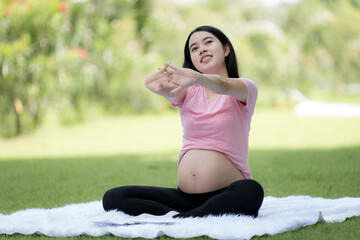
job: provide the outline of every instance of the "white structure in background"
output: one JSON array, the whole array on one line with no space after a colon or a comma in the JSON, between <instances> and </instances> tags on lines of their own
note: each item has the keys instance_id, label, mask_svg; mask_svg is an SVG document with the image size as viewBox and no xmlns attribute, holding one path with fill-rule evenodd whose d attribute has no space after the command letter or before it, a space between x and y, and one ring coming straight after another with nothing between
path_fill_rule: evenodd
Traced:
<instances>
[{"instance_id":1,"label":"white structure in background","mask_svg":"<svg viewBox=\"0 0 360 240\"><path fill-rule=\"evenodd\" d=\"M295 89L290 90L290 94L294 99L298 101L294 108L294 114L298 116L309 117L360 117L360 105L356 104L335 103L319 101L315 100L310 100L303 95L302 93Z\"/></svg>"},{"instance_id":2,"label":"white structure in background","mask_svg":"<svg viewBox=\"0 0 360 240\"><path fill-rule=\"evenodd\" d=\"M268 7L276 7L281 4L285 3L290 4L294 4L300 1L298 0L258 0L260 3Z\"/></svg>"}]
</instances>

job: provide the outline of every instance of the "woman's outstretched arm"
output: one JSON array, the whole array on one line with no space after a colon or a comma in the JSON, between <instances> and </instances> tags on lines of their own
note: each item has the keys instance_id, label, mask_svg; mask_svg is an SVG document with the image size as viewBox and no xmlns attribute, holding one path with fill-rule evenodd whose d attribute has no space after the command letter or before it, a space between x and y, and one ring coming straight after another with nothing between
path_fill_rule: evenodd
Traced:
<instances>
[{"instance_id":1,"label":"woman's outstretched arm","mask_svg":"<svg viewBox=\"0 0 360 240\"><path fill-rule=\"evenodd\" d=\"M248 91L246 86L244 82L241 78L228 78L215 74L202 74L191 69L185 68L180 68L167 63L165 64L168 67L164 70L170 75L170 82L176 86L171 92L171 94L176 94L186 88L194 84L198 84L203 86L207 88L217 94L221 94L230 95L243 102L245 102L247 97Z\"/></svg>"}]
</instances>

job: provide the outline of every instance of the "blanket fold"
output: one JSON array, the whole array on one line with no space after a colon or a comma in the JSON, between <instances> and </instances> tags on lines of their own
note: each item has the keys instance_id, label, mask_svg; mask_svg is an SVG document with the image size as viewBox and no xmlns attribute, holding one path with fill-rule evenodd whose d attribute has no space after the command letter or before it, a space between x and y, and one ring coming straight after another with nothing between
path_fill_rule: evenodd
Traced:
<instances>
[{"instance_id":1,"label":"blanket fold","mask_svg":"<svg viewBox=\"0 0 360 240\"><path fill-rule=\"evenodd\" d=\"M336 199L329 199L306 196L297 196L279 197L266 196L257 218L235 215L213 216L198 218L175 219L167 217L154 218L146 217L141 218L131 216L115 211L105 212L102 207L101 201L73 204L51 209L25 209L8 215L0 214L0 234L13 234L18 233L26 235L35 233L55 237L80 236L78 235L101 236L110 234L126 238L153 238L165 235L174 238L189 238L201 236L208 236L215 239L249 239L256 235L261 236L267 234L272 235L283 232L294 230L301 227L323 222L341 222L352 216L360 216L360 198L353 198L347 197Z\"/></svg>"}]
</instances>

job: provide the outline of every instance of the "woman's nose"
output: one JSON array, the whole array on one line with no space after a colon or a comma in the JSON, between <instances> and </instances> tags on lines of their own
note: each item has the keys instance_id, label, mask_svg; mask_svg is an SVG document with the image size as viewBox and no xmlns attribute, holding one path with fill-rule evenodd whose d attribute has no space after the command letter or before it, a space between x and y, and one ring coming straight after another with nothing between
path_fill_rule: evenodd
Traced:
<instances>
[{"instance_id":1,"label":"woman's nose","mask_svg":"<svg viewBox=\"0 0 360 240\"><path fill-rule=\"evenodd\" d=\"M200 56L201 55L206 52L208 51L204 48L201 48L200 52Z\"/></svg>"}]
</instances>

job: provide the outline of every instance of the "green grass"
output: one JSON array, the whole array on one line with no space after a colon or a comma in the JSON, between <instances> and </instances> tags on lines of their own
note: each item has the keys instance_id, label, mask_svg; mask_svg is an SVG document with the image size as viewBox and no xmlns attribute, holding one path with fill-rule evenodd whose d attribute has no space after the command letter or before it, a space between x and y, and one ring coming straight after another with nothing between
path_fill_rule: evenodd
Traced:
<instances>
[{"instance_id":1,"label":"green grass","mask_svg":"<svg viewBox=\"0 0 360 240\"><path fill-rule=\"evenodd\" d=\"M172 187L176 186L177 157L181 146L181 124L176 112L157 115L127 116L99 119L81 125L64 128L48 126L31 135L0 141L0 212L7 214L26 208L50 208L72 203L100 200L105 190L115 186L131 184L142 184ZM329 198L337 198L346 196L359 197L360 173L360 118L296 118L289 110L259 109L254 116L250 138L250 165L254 178L261 182L267 195L277 196L298 195L308 195ZM360 217L355 217L341 223L324 223L273 236L256 237L253 239L356 239L360 234ZM53 239L43 236L36 235L26 236L17 234L12 236L0 235L0 239ZM56 239L96 239L86 236ZM105 236L97 239L118 239L113 236Z\"/></svg>"}]
</instances>

